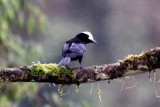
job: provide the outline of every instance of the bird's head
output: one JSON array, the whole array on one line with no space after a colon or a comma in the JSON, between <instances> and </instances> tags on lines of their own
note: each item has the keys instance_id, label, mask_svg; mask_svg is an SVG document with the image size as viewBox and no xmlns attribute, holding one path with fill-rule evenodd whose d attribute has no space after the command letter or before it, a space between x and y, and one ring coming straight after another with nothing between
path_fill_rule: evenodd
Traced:
<instances>
[{"instance_id":1,"label":"bird's head","mask_svg":"<svg viewBox=\"0 0 160 107\"><path fill-rule=\"evenodd\" d=\"M87 44L88 43L96 43L96 42L93 37L93 36L90 32L86 31L85 31L81 33L80 32L77 36L76 34L76 38L80 39L81 41Z\"/></svg>"}]
</instances>

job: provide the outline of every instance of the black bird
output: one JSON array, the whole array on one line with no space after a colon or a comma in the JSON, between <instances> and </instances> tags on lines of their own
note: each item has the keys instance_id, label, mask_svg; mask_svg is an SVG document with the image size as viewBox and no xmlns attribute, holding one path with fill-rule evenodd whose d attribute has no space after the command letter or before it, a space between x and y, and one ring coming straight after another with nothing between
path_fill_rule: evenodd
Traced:
<instances>
[{"instance_id":1,"label":"black bird","mask_svg":"<svg viewBox=\"0 0 160 107\"><path fill-rule=\"evenodd\" d=\"M68 65L69 65L71 61L75 61L78 60L81 65L81 67L83 67L82 62L81 64L83 56L86 51L86 44L91 43L96 43L96 42L93 37L91 33L87 31L84 32L80 33L73 38L67 41L64 45L62 51L62 58L58 65L59 66L64 66L68 67Z\"/></svg>"}]
</instances>

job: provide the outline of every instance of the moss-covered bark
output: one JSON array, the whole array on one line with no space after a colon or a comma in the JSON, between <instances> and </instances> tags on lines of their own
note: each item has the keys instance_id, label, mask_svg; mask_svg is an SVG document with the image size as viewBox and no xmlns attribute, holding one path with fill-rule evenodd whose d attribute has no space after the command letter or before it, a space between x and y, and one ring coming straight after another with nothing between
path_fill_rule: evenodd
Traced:
<instances>
[{"instance_id":1,"label":"moss-covered bark","mask_svg":"<svg viewBox=\"0 0 160 107\"><path fill-rule=\"evenodd\" d=\"M69 69L67 68L62 66L58 68L57 64L41 64L40 62L36 63L35 63L30 66L15 68L8 68L0 69L0 77L1 81L16 82L48 82L58 84L77 84L89 82L93 82L103 80L110 80L121 77L138 74L140 73L147 72L156 71L154 70L160 68L160 47L154 49L144 52L143 52L139 55L131 55L127 56L124 60L118 61L117 63L101 65L102 66L94 66L79 68L80 67Z\"/></svg>"},{"instance_id":2,"label":"moss-covered bark","mask_svg":"<svg viewBox=\"0 0 160 107\"><path fill-rule=\"evenodd\" d=\"M75 76L75 72L72 72L72 70L67 68L63 66L59 67L59 66L56 65L58 64L50 64L52 63L48 64L41 64L39 61L38 63L34 63L34 64L28 67L29 70L32 76L43 78L45 78L49 76L54 77L58 77L58 79L63 79L61 80L65 79L66 76L72 78L76 77Z\"/></svg>"}]
</instances>

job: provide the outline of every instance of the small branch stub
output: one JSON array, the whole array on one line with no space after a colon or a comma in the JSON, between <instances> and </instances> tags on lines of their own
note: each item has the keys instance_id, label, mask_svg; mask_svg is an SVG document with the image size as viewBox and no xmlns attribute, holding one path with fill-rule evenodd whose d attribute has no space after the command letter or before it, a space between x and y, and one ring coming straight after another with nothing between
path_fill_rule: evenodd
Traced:
<instances>
[{"instance_id":1,"label":"small branch stub","mask_svg":"<svg viewBox=\"0 0 160 107\"><path fill-rule=\"evenodd\" d=\"M160 48L159 47L143 52L139 55L129 55L123 60L118 61L117 63L101 65L99 66L92 66L88 67L80 68L79 67L70 69L67 68L62 66L58 68L57 64L41 64L40 62L32 64L31 66L20 67L14 68L4 68L0 69L0 77L1 81L14 82L48 82L58 84L77 84L105 80L110 80L126 76L135 75L141 73L155 71L155 69L156 69L160 68Z\"/></svg>"}]
</instances>

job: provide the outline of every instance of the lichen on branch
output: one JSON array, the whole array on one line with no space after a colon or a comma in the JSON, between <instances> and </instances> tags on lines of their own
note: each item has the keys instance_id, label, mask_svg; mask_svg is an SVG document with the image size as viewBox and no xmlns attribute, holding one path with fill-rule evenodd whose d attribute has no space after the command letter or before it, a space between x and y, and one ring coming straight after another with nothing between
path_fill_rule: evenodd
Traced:
<instances>
[{"instance_id":1,"label":"lichen on branch","mask_svg":"<svg viewBox=\"0 0 160 107\"><path fill-rule=\"evenodd\" d=\"M55 64L41 64L40 62L36 63L31 64L33 65L23 67L13 68L6 68L0 69L0 78L2 81L17 82L48 82L58 84L77 84L105 80L110 80L126 76L135 75L141 73L154 71L159 68L160 68L160 48L158 47L153 49L152 49L142 53L138 55L128 55L125 59L121 60L120 59L117 63L100 65L100 66L95 65L95 66L86 67L80 68L82 67L72 68L70 69L63 66L60 67Z\"/></svg>"}]
</instances>

